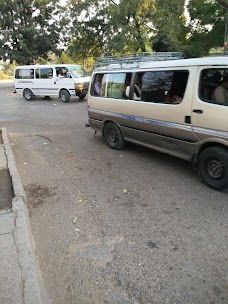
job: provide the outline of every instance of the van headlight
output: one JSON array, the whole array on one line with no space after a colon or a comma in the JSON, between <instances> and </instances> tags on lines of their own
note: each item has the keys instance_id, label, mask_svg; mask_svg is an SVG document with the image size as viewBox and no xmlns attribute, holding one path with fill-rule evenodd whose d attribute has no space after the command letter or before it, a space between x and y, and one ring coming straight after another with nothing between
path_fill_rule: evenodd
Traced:
<instances>
[{"instance_id":1,"label":"van headlight","mask_svg":"<svg viewBox=\"0 0 228 304\"><path fill-rule=\"evenodd\" d=\"M75 89L78 90L82 90L84 87L84 85L82 84L75 84Z\"/></svg>"}]
</instances>

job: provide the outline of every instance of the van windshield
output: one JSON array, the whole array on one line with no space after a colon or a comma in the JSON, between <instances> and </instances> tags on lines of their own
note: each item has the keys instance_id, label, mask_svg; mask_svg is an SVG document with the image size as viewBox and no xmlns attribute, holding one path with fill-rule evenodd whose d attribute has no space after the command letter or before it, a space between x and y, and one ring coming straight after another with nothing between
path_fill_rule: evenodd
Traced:
<instances>
[{"instance_id":1,"label":"van windshield","mask_svg":"<svg viewBox=\"0 0 228 304\"><path fill-rule=\"evenodd\" d=\"M84 77L88 76L87 72L82 68L84 67L78 66L72 66L68 67L68 69L72 74L75 78L80 77Z\"/></svg>"}]
</instances>

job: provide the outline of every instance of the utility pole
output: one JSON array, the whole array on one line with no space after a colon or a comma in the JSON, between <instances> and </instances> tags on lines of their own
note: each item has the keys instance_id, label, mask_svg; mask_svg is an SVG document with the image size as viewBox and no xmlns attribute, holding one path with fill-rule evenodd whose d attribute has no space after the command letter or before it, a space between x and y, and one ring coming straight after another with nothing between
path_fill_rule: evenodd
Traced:
<instances>
[{"instance_id":1,"label":"utility pole","mask_svg":"<svg viewBox=\"0 0 228 304\"><path fill-rule=\"evenodd\" d=\"M225 29L224 44L224 55L228 55L228 11L227 9L225 24Z\"/></svg>"}]
</instances>

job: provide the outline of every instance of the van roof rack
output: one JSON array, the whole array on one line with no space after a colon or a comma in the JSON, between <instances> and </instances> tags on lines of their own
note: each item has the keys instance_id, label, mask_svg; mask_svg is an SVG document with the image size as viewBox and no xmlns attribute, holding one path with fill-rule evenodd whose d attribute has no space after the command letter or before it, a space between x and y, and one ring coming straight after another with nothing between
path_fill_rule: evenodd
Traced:
<instances>
[{"instance_id":1,"label":"van roof rack","mask_svg":"<svg viewBox=\"0 0 228 304\"><path fill-rule=\"evenodd\" d=\"M120 54L121 55L113 56L107 56L99 58L95 61L95 67L102 67L107 66L113 64L119 64L121 68L123 63L124 64L130 64L143 62L154 61L171 60L182 59L182 53L180 52L142 52L140 53Z\"/></svg>"}]
</instances>

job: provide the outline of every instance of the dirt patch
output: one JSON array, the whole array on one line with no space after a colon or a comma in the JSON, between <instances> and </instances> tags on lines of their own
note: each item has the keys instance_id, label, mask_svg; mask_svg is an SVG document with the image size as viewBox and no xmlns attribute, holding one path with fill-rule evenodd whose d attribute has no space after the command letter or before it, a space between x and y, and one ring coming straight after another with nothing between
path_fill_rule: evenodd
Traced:
<instances>
[{"instance_id":1,"label":"dirt patch","mask_svg":"<svg viewBox=\"0 0 228 304\"><path fill-rule=\"evenodd\" d=\"M14 196L13 188L12 185L12 181L8 170L7 169L4 169L0 170L0 210L12 208L12 200Z\"/></svg>"},{"instance_id":2,"label":"dirt patch","mask_svg":"<svg viewBox=\"0 0 228 304\"><path fill-rule=\"evenodd\" d=\"M53 196L57 194L48 188L41 185L29 184L31 185L26 185L25 188L28 204L28 208L30 213L34 207L35 208L36 208L43 204L43 203L45 199Z\"/></svg>"}]
</instances>

